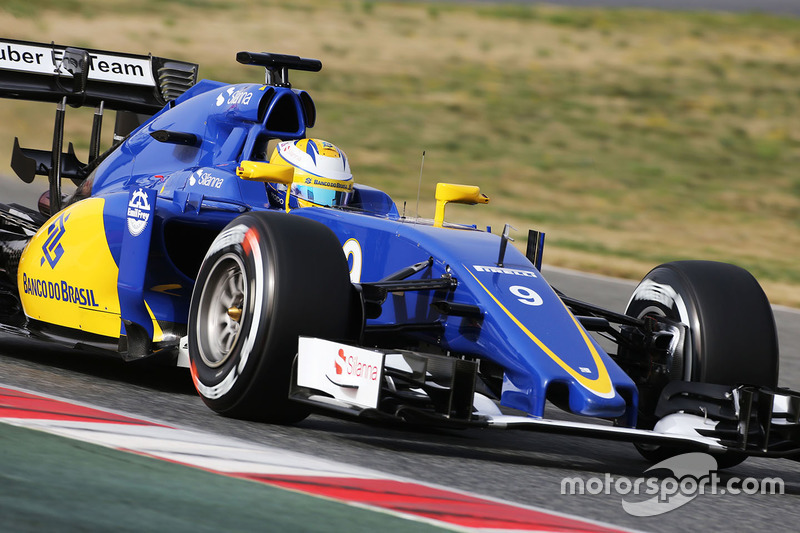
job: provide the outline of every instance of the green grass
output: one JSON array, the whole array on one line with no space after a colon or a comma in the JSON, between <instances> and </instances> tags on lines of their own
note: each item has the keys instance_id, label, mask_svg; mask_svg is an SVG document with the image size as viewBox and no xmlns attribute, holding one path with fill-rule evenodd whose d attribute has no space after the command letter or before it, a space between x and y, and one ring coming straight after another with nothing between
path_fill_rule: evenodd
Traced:
<instances>
[{"instance_id":1,"label":"green grass","mask_svg":"<svg viewBox=\"0 0 800 533\"><path fill-rule=\"evenodd\" d=\"M800 19L765 15L663 12L638 9L568 9L549 6L428 4L371 2L176 0L138 3L86 0L75 15L61 3L35 0L0 6L0 22L7 37L73 44L78 40L99 47L198 61L202 76L232 81L261 80L261 73L232 61L236 50L266 50L320 58L325 66L320 74L292 73L294 86L310 90L318 106L318 126L309 133L335 142L349 154L359 181L388 190L399 204L415 205L420 156L426 151L420 214L431 216L436 181L478 184L493 200L488 206L452 210L454 221L501 227L506 221L519 228L518 244L530 226L548 232L547 262L638 278L657 262L689 257L731 261L754 270L774 301L800 306L800 178ZM6 123L0 141L10 146L12 136L49 138L37 121L51 122L52 111L19 111L10 106L1 108ZM120 13L138 30L110 31ZM88 138L88 125L75 122L71 134Z\"/></svg>"}]
</instances>

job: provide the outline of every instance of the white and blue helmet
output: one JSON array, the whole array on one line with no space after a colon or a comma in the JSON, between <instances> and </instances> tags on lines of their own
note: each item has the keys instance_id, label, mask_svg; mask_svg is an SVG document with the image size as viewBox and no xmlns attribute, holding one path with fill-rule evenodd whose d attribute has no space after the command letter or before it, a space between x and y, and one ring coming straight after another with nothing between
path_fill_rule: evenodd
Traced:
<instances>
[{"instance_id":1,"label":"white and blue helmet","mask_svg":"<svg viewBox=\"0 0 800 533\"><path fill-rule=\"evenodd\" d=\"M348 160L344 152L331 143L316 138L281 142L276 147L270 159L271 164L291 166L295 168L294 181L291 186L290 207L326 206L330 207L346 205L352 196L354 184ZM270 198L282 205L285 197L285 185L270 183Z\"/></svg>"}]
</instances>

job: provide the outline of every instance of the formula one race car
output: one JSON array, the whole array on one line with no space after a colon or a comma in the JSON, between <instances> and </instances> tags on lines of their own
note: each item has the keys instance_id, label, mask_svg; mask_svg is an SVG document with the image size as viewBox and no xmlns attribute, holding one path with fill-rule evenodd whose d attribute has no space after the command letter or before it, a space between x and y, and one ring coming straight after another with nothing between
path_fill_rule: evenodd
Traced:
<instances>
[{"instance_id":1,"label":"formula one race car","mask_svg":"<svg viewBox=\"0 0 800 533\"><path fill-rule=\"evenodd\" d=\"M306 137L316 118L311 95L289 85L289 70L320 71L320 61L278 54L239 52L237 62L266 68L266 82L234 84L196 79L198 65L160 58L2 39L0 96L57 103L53 151L25 149L15 140L11 166L24 182L46 175L50 183L37 209L0 204L0 330L84 348L92 347L129 360L160 356L189 368L198 393L212 410L227 416L285 423L301 420L313 409L370 420L454 427L518 428L632 441L644 456L654 461L689 449L715 453L723 466L736 464L749 455L795 457L800 456L800 394L778 388L778 345L771 307L758 283L749 273L732 265L701 261L670 262L653 269L635 289L624 315L573 299L552 288L540 273L544 234L530 230L526 254L509 245L509 234L444 222L446 204L489 202L476 186L439 183L434 221L404 216L385 192L353 183L345 154L329 143ZM62 145L66 106L96 106L87 164ZM109 109L117 111L113 147L100 154L102 116ZM551 406L588 419L553 419ZM78 184L73 196L61 196L63 178ZM593 335L614 341L617 353L607 353Z\"/></svg>"}]
</instances>

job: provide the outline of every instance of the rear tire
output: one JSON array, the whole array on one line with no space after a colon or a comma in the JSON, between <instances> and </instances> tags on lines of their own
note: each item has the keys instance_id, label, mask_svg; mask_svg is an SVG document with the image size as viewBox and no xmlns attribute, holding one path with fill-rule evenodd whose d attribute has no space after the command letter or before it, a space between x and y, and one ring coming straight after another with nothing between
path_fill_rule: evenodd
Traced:
<instances>
[{"instance_id":1,"label":"rear tire","mask_svg":"<svg viewBox=\"0 0 800 533\"><path fill-rule=\"evenodd\" d=\"M360 328L360 319L345 257L338 239L330 229L316 221L282 213L247 213L233 220L214 240L201 266L191 300L188 334L191 372L195 386L204 402L215 412L231 417L280 423L297 422L310 413L306 407L288 399L292 366L300 335L346 340L356 339Z\"/></svg>"},{"instance_id":2,"label":"rear tire","mask_svg":"<svg viewBox=\"0 0 800 533\"><path fill-rule=\"evenodd\" d=\"M759 284L749 272L734 265L705 261L680 261L660 265L647 274L635 290L626 310L626 314L640 318L648 315L672 319L688 326L687 336L682 349L675 356L682 359L671 368L682 375L670 376L670 380L681 380L735 386L739 384L760 385L770 387L777 386L779 357L777 333L771 306ZM638 444L636 449L648 460L656 462L687 451L679 448ZM639 426L651 430L657 421L654 414L655 398L649 398L643 391L640 402ZM720 468L735 466L745 460L746 455L730 452L716 457Z\"/></svg>"}]
</instances>

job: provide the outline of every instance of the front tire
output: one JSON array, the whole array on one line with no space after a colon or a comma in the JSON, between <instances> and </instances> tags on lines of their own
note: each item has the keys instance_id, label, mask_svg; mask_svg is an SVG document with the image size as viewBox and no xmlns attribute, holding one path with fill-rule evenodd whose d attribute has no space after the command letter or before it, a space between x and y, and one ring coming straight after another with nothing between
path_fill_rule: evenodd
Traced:
<instances>
[{"instance_id":1,"label":"front tire","mask_svg":"<svg viewBox=\"0 0 800 533\"><path fill-rule=\"evenodd\" d=\"M215 412L231 417L280 423L296 422L308 416L307 408L288 399L292 364L300 335L343 340L355 340L360 329L358 311L345 257L338 239L330 229L319 223L303 217L267 212L246 214L234 219L214 240L201 266L191 300L188 333L191 374L197 390L204 402Z\"/></svg>"},{"instance_id":2,"label":"front tire","mask_svg":"<svg viewBox=\"0 0 800 533\"><path fill-rule=\"evenodd\" d=\"M687 325L687 334L681 349L677 351L671 370L679 375L670 375L669 379L735 386L742 384L777 387L779 357L777 333L771 306L761 287L750 273L734 265L705 261L680 261L660 265L647 274L635 290L626 310L626 314L639 318L647 316L664 317ZM641 391L639 426L651 430L657 421L654 414L657 391ZM687 451L670 447L636 444L637 449L646 459L656 462ZM745 455L730 452L717 457L720 468L733 466L745 460Z\"/></svg>"}]
</instances>

